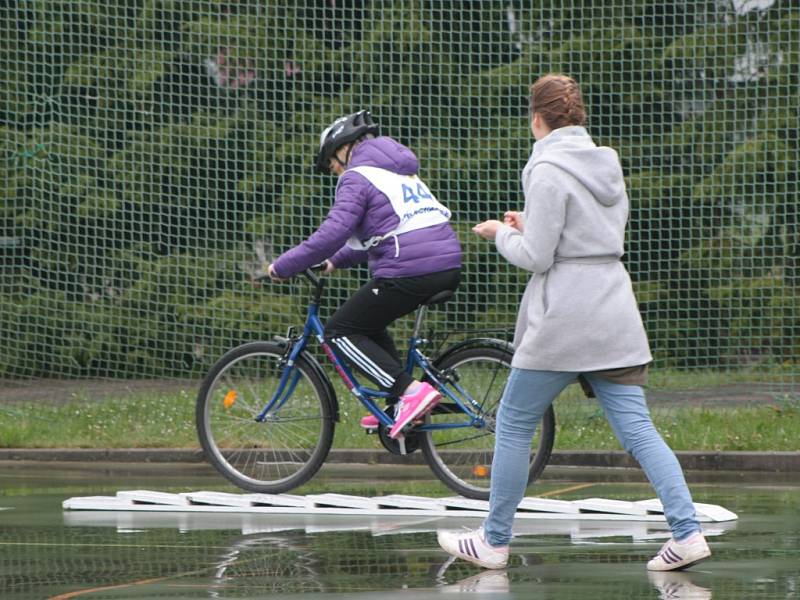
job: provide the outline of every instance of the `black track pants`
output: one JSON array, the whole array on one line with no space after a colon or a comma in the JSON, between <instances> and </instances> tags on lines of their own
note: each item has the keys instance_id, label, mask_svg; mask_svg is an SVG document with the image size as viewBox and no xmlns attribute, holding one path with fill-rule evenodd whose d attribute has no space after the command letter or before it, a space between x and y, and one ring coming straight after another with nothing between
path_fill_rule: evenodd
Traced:
<instances>
[{"instance_id":1,"label":"black track pants","mask_svg":"<svg viewBox=\"0 0 800 600\"><path fill-rule=\"evenodd\" d=\"M399 396L413 380L405 370L387 326L400 317L412 312L427 299L439 292L457 289L460 277L460 268L415 277L384 279L372 279L363 286L335 312L325 326L325 337L337 354L370 378L382 389L390 392L395 396Z\"/></svg>"}]
</instances>

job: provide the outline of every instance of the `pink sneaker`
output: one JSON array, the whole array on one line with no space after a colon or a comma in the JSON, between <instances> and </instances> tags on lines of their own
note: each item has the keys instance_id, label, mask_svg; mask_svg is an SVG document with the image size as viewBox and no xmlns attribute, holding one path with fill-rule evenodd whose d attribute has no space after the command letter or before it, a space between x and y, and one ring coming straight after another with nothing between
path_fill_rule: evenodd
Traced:
<instances>
[{"instance_id":1,"label":"pink sneaker","mask_svg":"<svg viewBox=\"0 0 800 600\"><path fill-rule=\"evenodd\" d=\"M361 417L360 423L360 427L367 429L377 429L380 423L377 417L371 414Z\"/></svg>"},{"instance_id":2,"label":"pink sneaker","mask_svg":"<svg viewBox=\"0 0 800 600\"><path fill-rule=\"evenodd\" d=\"M427 382L422 382L415 393L401 396L396 414L394 425L389 433L389 437L393 439L397 439L406 425L415 419L424 415L437 405L441 398L441 394Z\"/></svg>"}]
</instances>

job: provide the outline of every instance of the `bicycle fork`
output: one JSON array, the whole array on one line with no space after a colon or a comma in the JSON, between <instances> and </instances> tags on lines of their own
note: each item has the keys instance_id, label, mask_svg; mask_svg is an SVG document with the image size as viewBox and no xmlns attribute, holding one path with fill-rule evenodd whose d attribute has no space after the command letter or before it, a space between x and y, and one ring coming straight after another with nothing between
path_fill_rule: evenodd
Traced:
<instances>
[{"instance_id":1,"label":"bicycle fork","mask_svg":"<svg viewBox=\"0 0 800 600\"><path fill-rule=\"evenodd\" d=\"M282 407L293 393L302 374L300 370L295 367L293 361L286 359L287 363L283 370L281 377L276 390L272 397L259 414L255 416L255 421L260 423L263 422L271 411L275 413Z\"/></svg>"},{"instance_id":2,"label":"bicycle fork","mask_svg":"<svg viewBox=\"0 0 800 600\"><path fill-rule=\"evenodd\" d=\"M276 335L275 340L286 344L286 348L279 364L284 366L275 392L259 414L255 416L255 421L260 423L264 422L270 412L276 413L292 395L302 375L301 371L295 367L295 362L306 346L303 336L295 336L295 327L289 327L285 339Z\"/></svg>"}]
</instances>

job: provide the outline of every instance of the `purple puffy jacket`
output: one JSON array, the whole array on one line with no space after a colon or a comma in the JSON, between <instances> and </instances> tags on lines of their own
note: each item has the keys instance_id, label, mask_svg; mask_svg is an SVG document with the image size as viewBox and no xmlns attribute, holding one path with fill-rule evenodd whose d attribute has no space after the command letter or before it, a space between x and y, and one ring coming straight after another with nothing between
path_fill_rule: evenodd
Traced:
<instances>
[{"instance_id":1,"label":"purple puffy jacket","mask_svg":"<svg viewBox=\"0 0 800 600\"><path fill-rule=\"evenodd\" d=\"M399 251L396 257L395 239L389 238L364 252L346 247L347 240L353 235L362 240L392 232L398 225L400 219L394 211L388 198L360 174L348 169L358 166L373 166L404 175L417 174L418 160L412 151L390 137L382 136L364 141L354 149L347 171L342 174L338 183L334 205L320 227L305 241L281 255L273 264L274 273L281 278L287 278L329 258L337 268L346 268L367 260L371 274L376 278L413 277L461 267L461 246L449 222L397 235ZM440 199L446 207L448 201Z\"/></svg>"}]
</instances>

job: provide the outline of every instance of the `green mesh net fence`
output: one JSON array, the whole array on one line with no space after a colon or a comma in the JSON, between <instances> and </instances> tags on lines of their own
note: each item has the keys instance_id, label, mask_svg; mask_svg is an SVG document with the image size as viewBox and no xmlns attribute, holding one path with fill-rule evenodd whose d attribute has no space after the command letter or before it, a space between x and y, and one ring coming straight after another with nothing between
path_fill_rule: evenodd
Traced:
<instances>
[{"instance_id":1,"label":"green mesh net fence","mask_svg":"<svg viewBox=\"0 0 800 600\"><path fill-rule=\"evenodd\" d=\"M492 246L469 232L473 223L523 205L519 175L530 151L527 88L538 75L559 71L576 77L584 91L594 138L620 151L632 205L626 256L656 360L654 370L679 386L719 386L740 382L769 386L770 393L792 391L797 380L800 239L797 196L800 47L800 10L796 2L776 0L643 1L387 1L325 0L301 3L260 0L21 0L0 6L0 282L0 377L197 378L224 350L244 341L268 338L301 321L308 291L302 282L253 288L250 281L273 257L310 235L331 206L335 181L312 171L319 132L337 116L368 107L386 132L412 148L420 158L422 177L450 209L465 252L464 282L455 300L432 314L429 325L438 332L511 328L527 276L500 259ZM348 296L368 274L359 268L331 276L324 315Z\"/></svg>"}]
</instances>

